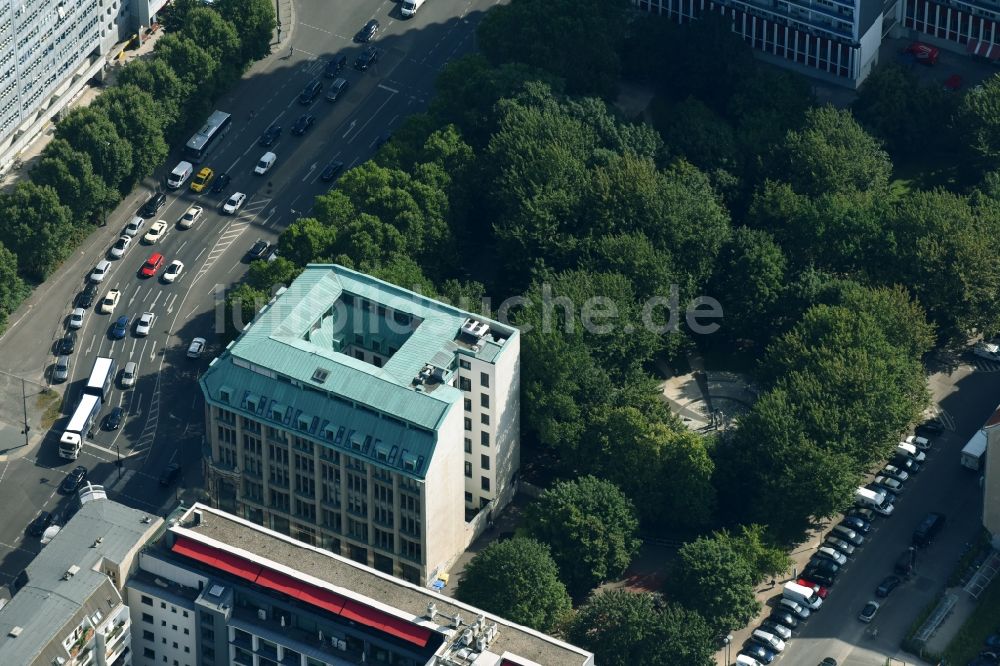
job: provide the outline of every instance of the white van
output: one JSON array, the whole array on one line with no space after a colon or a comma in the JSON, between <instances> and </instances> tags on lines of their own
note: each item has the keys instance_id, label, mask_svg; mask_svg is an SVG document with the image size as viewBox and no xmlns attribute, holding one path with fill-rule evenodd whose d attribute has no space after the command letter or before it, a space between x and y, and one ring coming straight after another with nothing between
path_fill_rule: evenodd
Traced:
<instances>
[{"instance_id":1,"label":"white van","mask_svg":"<svg viewBox=\"0 0 1000 666\"><path fill-rule=\"evenodd\" d=\"M773 634L760 629L757 629L752 632L752 637L766 646L768 646L773 650L778 653L782 652L785 647L785 642Z\"/></svg>"},{"instance_id":2,"label":"white van","mask_svg":"<svg viewBox=\"0 0 1000 666\"><path fill-rule=\"evenodd\" d=\"M406 18L411 17L415 14L417 10L421 7L425 0L403 0L400 11L401 15Z\"/></svg>"},{"instance_id":3,"label":"white van","mask_svg":"<svg viewBox=\"0 0 1000 666\"><path fill-rule=\"evenodd\" d=\"M882 515L887 516L891 515L894 510L894 506L884 493L879 492L863 487L856 488L855 499L857 505L867 508L870 508Z\"/></svg>"},{"instance_id":4,"label":"white van","mask_svg":"<svg viewBox=\"0 0 1000 666\"><path fill-rule=\"evenodd\" d=\"M783 597L802 605L811 610L818 610L822 604L822 600L816 592L811 588L803 586L791 581L784 583L782 594Z\"/></svg>"},{"instance_id":5,"label":"white van","mask_svg":"<svg viewBox=\"0 0 1000 666\"><path fill-rule=\"evenodd\" d=\"M260 159L254 169L254 173L260 175L266 174L272 167L276 160L276 154L272 152L266 152Z\"/></svg>"},{"instance_id":6,"label":"white van","mask_svg":"<svg viewBox=\"0 0 1000 666\"><path fill-rule=\"evenodd\" d=\"M738 654L734 663L738 666L761 666L760 662L753 658L749 656L742 654Z\"/></svg>"},{"instance_id":7,"label":"white van","mask_svg":"<svg viewBox=\"0 0 1000 666\"><path fill-rule=\"evenodd\" d=\"M926 455L923 451L918 451L915 445L904 442L899 442L896 452L905 456L919 463L923 463L926 459Z\"/></svg>"},{"instance_id":8,"label":"white van","mask_svg":"<svg viewBox=\"0 0 1000 666\"><path fill-rule=\"evenodd\" d=\"M189 162L181 160L167 178L167 186L172 189L178 189L186 182L193 172L193 165Z\"/></svg>"}]
</instances>

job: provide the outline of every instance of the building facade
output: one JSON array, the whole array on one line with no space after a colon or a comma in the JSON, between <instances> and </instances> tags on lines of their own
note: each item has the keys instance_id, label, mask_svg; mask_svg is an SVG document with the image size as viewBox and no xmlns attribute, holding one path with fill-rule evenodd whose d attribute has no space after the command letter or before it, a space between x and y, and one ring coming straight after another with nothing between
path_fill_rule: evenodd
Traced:
<instances>
[{"instance_id":1,"label":"building facade","mask_svg":"<svg viewBox=\"0 0 1000 666\"><path fill-rule=\"evenodd\" d=\"M47 122L78 94L89 79L100 73L105 65L107 55L115 44L127 38L148 24L167 0L0 0L0 171L4 171L18 153L30 143Z\"/></svg>"},{"instance_id":2,"label":"building facade","mask_svg":"<svg viewBox=\"0 0 1000 666\"><path fill-rule=\"evenodd\" d=\"M219 506L253 522L416 583L424 584L446 569L513 494L519 463L519 331L337 265L313 265L269 303L200 379L207 419L206 475L209 495Z\"/></svg>"},{"instance_id":3,"label":"building facade","mask_svg":"<svg viewBox=\"0 0 1000 666\"><path fill-rule=\"evenodd\" d=\"M340 666L348 664L389 664L399 666L591 666L595 661L590 653L530 629L515 625L401 580L207 506L195 505L178 518L156 544L142 551L137 569L126 585L131 613L133 663L137 666Z\"/></svg>"},{"instance_id":4,"label":"building facade","mask_svg":"<svg viewBox=\"0 0 1000 666\"><path fill-rule=\"evenodd\" d=\"M0 665L49 666L56 663L71 666L128 666L132 664L130 615L121 592L136 563L139 551L163 525L162 519L105 499L96 499L85 503L15 581L13 598L0 610Z\"/></svg>"},{"instance_id":5,"label":"building facade","mask_svg":"<svg viewBox=\"0 0 1000 666\"><path fill-rule=\"evenodd\" d=\"M991 535L994 548L1000 550L1000 408L999 406L983 426L987 439L987 447L983 469L983 525Z\"/></svg>"}]
</instances>

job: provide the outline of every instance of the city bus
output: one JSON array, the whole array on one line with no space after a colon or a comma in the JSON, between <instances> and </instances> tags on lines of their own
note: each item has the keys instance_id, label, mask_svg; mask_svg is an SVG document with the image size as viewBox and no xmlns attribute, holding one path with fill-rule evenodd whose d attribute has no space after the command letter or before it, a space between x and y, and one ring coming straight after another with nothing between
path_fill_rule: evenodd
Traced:
<instances>
[{"instance_id":1,"label":"city bus","mask_svg":"<svg viewBox=\"0 0 1000 666\"><path fill-rule=\"evenodd\" d=\"M83 440L87 437L102 406L102 399L99 395L83 394L61 437L59 445L59 454L61 458L74 460L78 458L82 448Z\"/></svg>"},{"instance_id":2,"label":"city bus","mask_svg":"<svg viewBox=\"0 0 1000 666\"><path fill-rule=\"evenodd\" d=\"M231 119L231 114L216 109L209 117L201 129L192 136L185 146L185 156L187 160L196 163L200 163L214 145L229 131Z\"/></svg>"},{"instance_id":3,"label":"city bus","mask_svg":"<svg viewBox=\"0 0 1000 666\"><path fill-rule=\"evenodd\" d=\"M99 396L103 401L107 400L111 389L116 368L116 360L104 357L98 357L95 361L93 368L87 383L83 390L85 394Z\"/></svg>"}]
</instances>

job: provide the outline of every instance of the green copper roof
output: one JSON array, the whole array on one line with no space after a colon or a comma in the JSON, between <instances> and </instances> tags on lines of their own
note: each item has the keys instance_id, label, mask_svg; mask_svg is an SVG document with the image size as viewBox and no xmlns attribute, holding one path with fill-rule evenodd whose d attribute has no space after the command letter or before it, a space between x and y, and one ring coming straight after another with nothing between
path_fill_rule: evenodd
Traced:
<instances>
[{"instance_id":1,"label":"green copper roof","mask_svg":"<svg viewBox=\"0 0 1000 666\"><path fill-rule=\"evenodd\" d=\"M413 428L435 431L453 405L461 401L461 392L447 383L457 366L458 355L467 354L492 363L508 338L517 335L517 330L475 315L475 319L490 326L489 334L479 340L460 333L469 313L338 265L309 265L297 279L257 315L256 319L212 365L201 380L208 400L219 403L219 391L226 389L230 407L245 411L246 392L263 397L289 410L290 419L296 420L295 409L316 416L319 420L356 427L349 410L368 409L404 422L395 426L412 432L405 437L399 433L390 437L402 446L415 436ZM347 354L352 345L385 358L382 368ZM420 383L413 381L428 364L440 369L438 380ZM252 401L270 419L273 405ZM412 446L429 456L432 442ZM373 426L363 431L374 435Z\"/></svg>"}]
</instances>

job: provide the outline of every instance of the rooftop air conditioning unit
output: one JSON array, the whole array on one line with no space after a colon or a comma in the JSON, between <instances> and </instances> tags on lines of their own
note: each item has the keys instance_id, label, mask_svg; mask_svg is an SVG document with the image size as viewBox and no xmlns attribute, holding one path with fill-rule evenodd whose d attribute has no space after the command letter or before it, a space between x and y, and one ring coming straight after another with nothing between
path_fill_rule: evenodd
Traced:
<instances>
[{"instance_id":1,"label":"rooftop air conditioning unit","mask_svg":"<svg viewBox=\"0 0 1000 666\"><path fill-rule=\"evenodd\" d=\"M461 332L472 337L480 338L486 335L489 330L489 325L467 317L461 328Z\"/></svg>"},{"instance_id":2,"label":"rooftop air conditioning unit","mask_svg":"<svg viewBox=\"0 0 1000 666\"><path fill-rule=\"evenodd\" d=\"M264 609L258 609L257 613L259 621L260 620L267 620L267 611Z\"/></svg>"}]
</instances>

